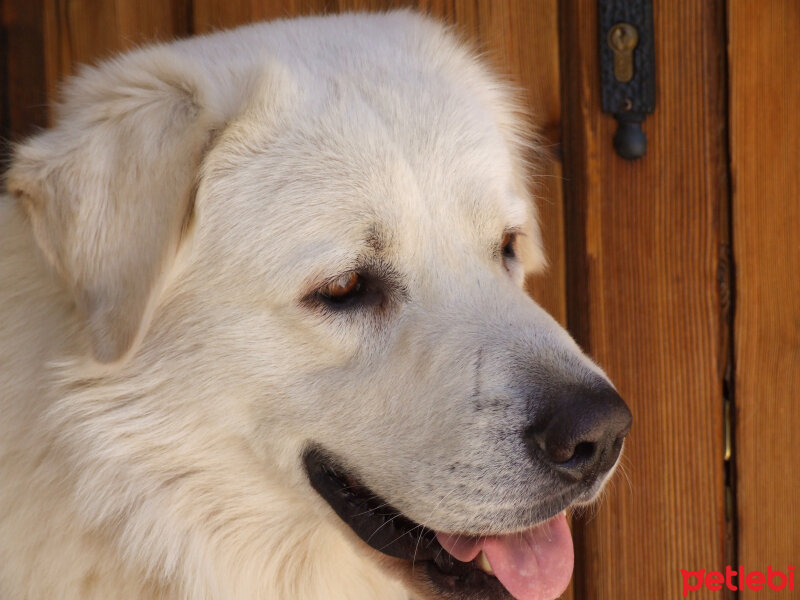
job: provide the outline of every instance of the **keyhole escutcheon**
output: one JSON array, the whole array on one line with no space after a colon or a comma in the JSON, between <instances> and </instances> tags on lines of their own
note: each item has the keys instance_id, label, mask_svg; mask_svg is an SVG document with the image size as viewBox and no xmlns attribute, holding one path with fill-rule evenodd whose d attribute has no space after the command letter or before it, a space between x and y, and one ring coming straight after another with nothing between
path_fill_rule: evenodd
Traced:
<instances>
[{"instance_id":1,"label":"keyhole escutcheon","mask_svg":"<svg viewBox=\"0 0 800 600\"><path fill-rule=\"evenodd\" d=\"M614 54L614 75L617 81L624 83L628 82L633 78L634 72L633 52L639 41L639 34L636 28L628 23L622 22L616 24L608 31L607 42Z\"/></svg>"}]
</instances>

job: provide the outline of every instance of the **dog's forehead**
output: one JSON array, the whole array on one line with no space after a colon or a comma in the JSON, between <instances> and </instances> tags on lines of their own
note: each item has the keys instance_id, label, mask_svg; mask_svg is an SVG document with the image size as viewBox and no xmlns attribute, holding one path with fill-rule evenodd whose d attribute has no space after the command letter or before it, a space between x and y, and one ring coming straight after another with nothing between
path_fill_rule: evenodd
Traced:
<instances>
[{"instance_id":1,"label":"dog's forehead","mask_svg":"<svg viewBox=\"0 0 800 600\"><path fill-rule=\"evenodd\" d=\"M294 247L293 261L302 255L351 254L379 231L383 246L410 256L416 251L441 251L434 242L473 247L483 252L487 245L498 242L507 227L521 227L530 217L530 208L521 182L519 149L513 105L506 92L472 56L436 25L420 41L418 20L411 22L413 35L402 32L408 15L387 15L402 22L384 36L368 35L368 48L355 30L346 36L332 30L298 48L271 57L280 65L277 75L267 73L264 86L254 89L249 104L258 108L245 111L234 126L234 135L223 134L206 167L205 191L214 196L205 208L206 218L224 227L228 238L260 239L250 248Z\"/></svg>"},{"instance_id":2,"label":"dog's forehead","mask_svg":"<svg viewBox=\"0 0 800 600\"><path fill-rule=\"evenodd\" d=\"M256 115L242 130L248 134L240 143L234 167L221 175L233 193L251 211L263 213L252 220L292 220L297 235L307 235L321 224L336 224L338 236L363 238L366 231L418 231L423 234L447 231L481 237L500 235L504 227L520 225L526 217L525 202L515 193L511 150L489 111L464 92L435 81L422 91L411 85L389 81L379 86L348 86L346 81L332 79L324 92L316 89L283 116L281 127L260 123Z\"/></svg>"}]
</instances>

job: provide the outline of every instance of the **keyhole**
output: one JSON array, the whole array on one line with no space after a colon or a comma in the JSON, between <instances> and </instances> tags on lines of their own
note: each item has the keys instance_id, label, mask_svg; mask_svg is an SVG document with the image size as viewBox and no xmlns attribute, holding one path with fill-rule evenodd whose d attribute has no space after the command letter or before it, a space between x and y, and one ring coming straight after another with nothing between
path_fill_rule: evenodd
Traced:
<instances>
[{"instance_id":1,"label":"keyhole","mask_svg":"<svg viewBox=\"0 0 800 600\"><path fill-rule=\"evenodd\" d=\"M614 54L614 74L616 79L620 82L629 82L633 77L634 72L633 63L633 52L638 44L639 36L637 29L628 23L623 22L615 25L610 29L607 37L607 41Z\"/></svg>"}]
</instances>

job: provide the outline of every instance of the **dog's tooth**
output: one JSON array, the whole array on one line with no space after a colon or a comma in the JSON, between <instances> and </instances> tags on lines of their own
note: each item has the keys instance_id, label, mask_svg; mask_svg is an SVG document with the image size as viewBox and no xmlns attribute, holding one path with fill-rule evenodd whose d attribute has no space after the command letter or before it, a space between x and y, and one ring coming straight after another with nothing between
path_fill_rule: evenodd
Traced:
<instances>
[{"instance_id":1,"label":"dog's tooth","mask_svg":"<svg viewBox=\"0 0 800 600\"><path fill-rule=\"evenodd\" d=\"M494 572L483 550L481 550L475 560L475 563L478 568L487 574L494 575Z\"/></svg>"}]
</instances>

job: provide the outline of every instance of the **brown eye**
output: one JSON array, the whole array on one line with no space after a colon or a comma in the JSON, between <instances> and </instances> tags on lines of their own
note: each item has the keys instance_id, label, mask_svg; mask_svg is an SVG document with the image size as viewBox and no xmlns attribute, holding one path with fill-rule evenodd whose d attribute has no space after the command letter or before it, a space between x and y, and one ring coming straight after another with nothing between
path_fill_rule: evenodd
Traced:
<instances>
[{"instance_id":1,"label":"brown eye","mask_svg":"<svg viewBox=\"0 0 800 600\"><path fill-rule=\"evenodd\" d=\"M344 302L361 292L362 286L362 279L358 273L353 271L343 275L320 289L319 294L328 301L335 303L340 302Z\"/></svg>"},{"instance_id":2,"label":"brown eye","mask_svg":"<svg viewBox=\"0 0 800 600\"><path fill-rule=\"evenodd\" d=\"M387 298L387 275L377 275L374 271L367 270L363 271L349 271L323 285L304 299L329 310L345 312L380 306Z\"/></svg>"},{"instance_id":3,"label":"brown eye","mask_svg":"<svg viewBox=\"0 0 800 600\"><path fill-rule=\"evenodd\" d=\"M501 243L502 253L504 259L510 258L514 258L516 255L516 242L517 234L512 232L507 232L504 236Z\"/></svg>"}]
</instances>

